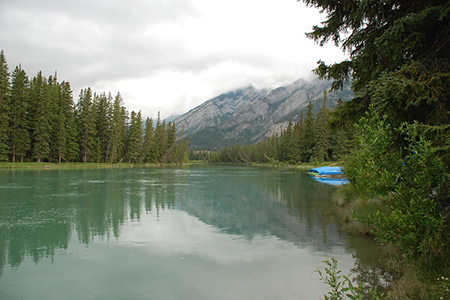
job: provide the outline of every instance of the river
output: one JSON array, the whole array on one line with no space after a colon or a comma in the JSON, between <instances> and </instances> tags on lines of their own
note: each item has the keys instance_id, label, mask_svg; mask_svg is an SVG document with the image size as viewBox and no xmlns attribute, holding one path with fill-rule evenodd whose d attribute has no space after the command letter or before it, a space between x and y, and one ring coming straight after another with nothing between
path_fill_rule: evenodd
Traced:
<instances>
[{"instance_id":1,"label":"river","mask_svg":"<svg viewBox=\"0 0 450 300\"><path fill-rule=\"evenodd\" d=\"M370 269L377 251L365 238L346 235L331 199L332 194L338 187L315 181L307 176L306 172L299 169L231 166L190 166L183 167L50 170L0 170L0 300L21 299L45 300L62 299L216 299L274 299L319 300L329 289L314 270L325 267L322 261L330 257L336 258L345 275L352 269L365 270Z\"/></svg>"}]
</instances>

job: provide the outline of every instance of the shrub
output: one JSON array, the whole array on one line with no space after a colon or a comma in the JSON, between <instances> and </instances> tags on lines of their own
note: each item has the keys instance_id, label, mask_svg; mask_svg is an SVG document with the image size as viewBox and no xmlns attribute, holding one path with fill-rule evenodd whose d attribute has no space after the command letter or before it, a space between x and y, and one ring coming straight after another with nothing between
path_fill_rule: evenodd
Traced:
<instances>
[{"instance_id":1,"label":"shrub","mask_svg":"<svg viewBox=\"0 0 450 300\"><path fill-rule=\"evenodd\" d=\"M371 299L375 300L388 299L390 298L390 293L386 294L380 293L375 289L365 292L363 289L361 284L355 285L349 275L341 275L342 271L338 269L338 263L336 259L332 258L324 261L325 265L326 263L325 272L323 272L319 269L317 269L321 280L328 285L332 290L325 295L324 296L324 300L340 300L349 299L353 300L360 299Z\"/></svg>"},{"instance_id":2,"label":"shrub","mask_svg":"<svg viewBox=\"0 0 450 300\"><path fill-rule=\"evenodd\" d=\"M360 131L358 142L360 148L348 157L344 165L344 169L352 184L370 198L376 198L380 200L383 208L364 216L358 215L359 220L370 224L376 237L385 243L391 243L398 246L407 255L412 258L420 257L432 268L440 264L448 254L448 221L443 212L444 201L449 198L448 191L449 178L446 167L435 153L430 143L419 132L420 124L404 124L398 128L393 128L386 122L386 118L379 116L373 109L357 124Z\"/></svg>"}]
</instances>

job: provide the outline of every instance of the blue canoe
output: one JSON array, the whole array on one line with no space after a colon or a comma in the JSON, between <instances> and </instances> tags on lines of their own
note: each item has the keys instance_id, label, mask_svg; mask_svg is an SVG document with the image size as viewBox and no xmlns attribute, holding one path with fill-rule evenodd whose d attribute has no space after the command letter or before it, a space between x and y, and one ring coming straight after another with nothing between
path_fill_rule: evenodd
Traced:
<instances>
[{"instance_id":1,"label":"blue canoe","mask_svg":"<svg viewBox=\"0 0 450 300\"><path fill-rule=\"evenodd\" d=\"M325 167L321 167L310 169L308 173L310 175L318 177L340 177L344 175L343 169L342 167L328 166L323 166Z\"/></svg>"}]
</instances>

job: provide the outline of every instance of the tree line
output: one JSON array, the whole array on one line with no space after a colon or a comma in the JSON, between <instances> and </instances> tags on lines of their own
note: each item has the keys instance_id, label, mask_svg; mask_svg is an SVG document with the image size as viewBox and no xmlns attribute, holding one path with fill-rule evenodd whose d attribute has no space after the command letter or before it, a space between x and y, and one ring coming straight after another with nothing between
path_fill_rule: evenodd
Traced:
<instances>
[{"instance_id":1,"label":"tree line","mask_svg":"<svg viewBox=\"0 0 450 300\"><path fill-rule=\"evenodd\" d=\"M140 163L182 163L187 157L187 139L178 137L175 123L161 120L159 113L156 122L151 118L143 119L141 111L129 113L124 105L124 101L120 93L113 97L111 93L95 93L89 88L81 90L77 104L73 99L73 92L68 81L59 82L56 74L47 78L40 71L31 80L19 64L10 75L3 49L0 53L0 161L21 162L29 161L44 162L88 162L117 163L121 162Z\"/></svg>"},{"instance_id":2,"label":"tree line","mask_svg":"<svg viewBox=\"0 0 450 300\"><path fill-rule=\"evenodd\" d=\"M314 105L310 102L307 106L305 114L301 110L299 119L294 123L290 118L287 124L277 133L253 145L227 147L214 152L198 152L190 153L190 159L195 160L205 160L217 163L270 163L279 162L291 164L312 163L322 163L328 161L337 161L345 155L349 153L354 145L354 129L336 126L332 113L327 105L327 92L325 90L320 109L315 116L314 111ZM343 101L340 98L337 104L337 108L343 105Z\"/></svg>"}]
</instances>

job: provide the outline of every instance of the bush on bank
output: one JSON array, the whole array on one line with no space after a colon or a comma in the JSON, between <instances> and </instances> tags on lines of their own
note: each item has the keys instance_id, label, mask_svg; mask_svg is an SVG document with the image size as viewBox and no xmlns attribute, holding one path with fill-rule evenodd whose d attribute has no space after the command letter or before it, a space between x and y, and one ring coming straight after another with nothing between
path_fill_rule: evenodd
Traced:
<instances>
[{"instance_id":1,"label":"bush on bank","mask_svg":"<svg viewBox=\"0 0 450 300\"><path fill-rule=\"evenodd\" d=\"M443 281L437 282L436 278L448 278L450 274L450 252L449 243L450 239L449 206L449 177L448 166L442 162L430 142L425 139L419 123L403 124L395 128L386 121L386 117L382 116L372 109L358 122L358 148L344 160L344 169L352 185L340 190L341 205L352 209L352 215L347 213L346 219L350 220L353 216L357 223L357 227L363 232L373 234L375 238L385 245L394 246L397 257L401 257L395 268L399 268L399 264L418 273L417 280L422 283L426 291L421 291L423 299L450 299L450 292L441 286ZM396 272L400 278L406 273ZM413 298L418 299L417 293Z\"/></svg>"}]
</instances>

